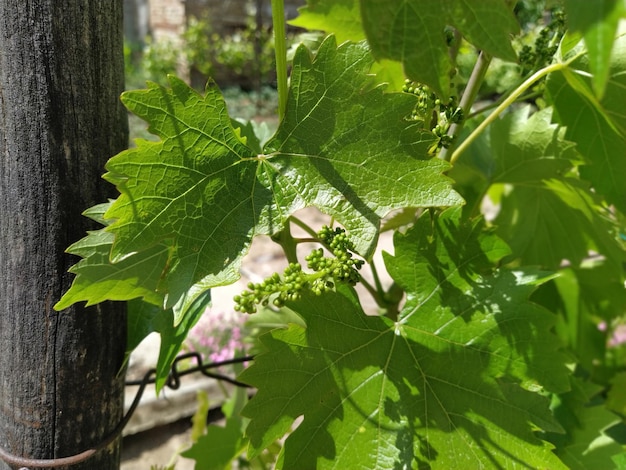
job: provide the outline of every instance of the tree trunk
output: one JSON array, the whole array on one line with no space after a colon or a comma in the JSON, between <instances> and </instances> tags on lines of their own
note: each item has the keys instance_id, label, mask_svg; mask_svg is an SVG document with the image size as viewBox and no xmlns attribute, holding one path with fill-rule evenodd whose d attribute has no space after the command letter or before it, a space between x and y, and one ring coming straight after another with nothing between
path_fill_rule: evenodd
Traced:
<instances>
[{"instance_id":1,"label":"tree trunk","mask_svg":"<svg viewBox=\"0 0 626 470\"><path fill-rule=\"evenodd\" d=\"M92 308L73 308L57 313L52 308L73 280L67 269L76 261L63 252L70 244L83 237L87 229L94 229L80 213L89 206L105 201L112 189L100 179L106 160L127 145L127 118L118 98L123 88L123 63L122 0L0 0L0 447L13 455L41 459L59 458L79 453L96 445L120 422L123 412L123 376L118 374L124 355L126 335L125 311L121 304L105 304ZM83 464L73 465L73 469L119 469L120 439ZM0 461L0 469L14 468Z\"/></svg>"}]
</instances>

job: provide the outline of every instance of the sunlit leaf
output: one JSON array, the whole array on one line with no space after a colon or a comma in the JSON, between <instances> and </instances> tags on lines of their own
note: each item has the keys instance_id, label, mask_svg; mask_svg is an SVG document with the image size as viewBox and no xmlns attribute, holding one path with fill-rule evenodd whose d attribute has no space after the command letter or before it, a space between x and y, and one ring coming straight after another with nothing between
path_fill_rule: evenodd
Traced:
<instances>
[{"instance_id":1,"label":"sunlit leaf","mask_svg":"<svg viewBox=\"0 0 626 470\"><path fill-rule=\"evenodd\" d=\"M277 233L294 211L313 204L342 223L354 237L355 246L365 257L372 254L381 220L389 211L407 206L419 207L456 205L463 202L442 173L449 165L437 159L426 159L429 137L404 119L415 105L415 98L406 94L385 94L381 87L372 87L368 73L372 63L366 44L345 44L337 48L332 37L323 43L314 59L304 47L298 50L294 59L287 113L274 136L260 154L244 143L253 140L246 129L234 128L218 89L210 85L203 97L178 79L170 77L170 89L152 83L148 89L124 93L123 100L130 109L150 123L149 130L163 139L159 142L137 141L137 147L126 151L108 161L106 179L116 184L121 194L104 215L113 223L96 239L97 255L78 263L86 283L73 291L68 301L144 296L155 303L159 297L163 308L174 308L176 325L203 291L237 280L239 267L254 235ZM138 290L120 289L100 285L106 278L93 270L109 269L117 273L120 266L147 262L144 258L154 250L161 258L149 260L152 274L145 279L125 268L124 276L137 275ZM92 255L83 246L78 254Z\"/></svg>"},{"instance_id":2,"label":"sunlit leaf","mask_svg":"<svg viewBox=\"0 0 626 470\"><path fill-rule=\"evenodd\" d=\"M292 25L335 35L338 43L349 41L356 42L365 39L361 16L360 0L343 0L339 2L332 0L307 0L306 6L299 8L299 16L290 22ZM380 59L372 65L371 73L375 74L377 83L388 83L391 90L400 91L404 82L404 76L401 63Z\"/></svg>"}]
</instances>

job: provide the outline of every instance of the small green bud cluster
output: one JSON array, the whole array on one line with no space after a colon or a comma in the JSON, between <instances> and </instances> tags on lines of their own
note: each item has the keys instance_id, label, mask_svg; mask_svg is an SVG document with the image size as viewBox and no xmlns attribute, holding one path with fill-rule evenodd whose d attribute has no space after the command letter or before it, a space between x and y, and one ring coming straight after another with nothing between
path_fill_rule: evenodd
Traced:
<instances>
[{"instance_id":1,"label":"small green bud cluster","mask_svg":"<svg viewBox=\"0 0 626 470\"><path fill-rule=\"evenodd\" d=\"M339 228L334 229L324 226L318 233L319 240L327 247L334 256L326 257L323 248L314 249L306 258L307 266L314 272L310 273L304 272L300 264L292 263L285 269L281 277L277 272L260 283L249 283L246 290L234 297L236 311L248 313L256 313L258 304L266 306L271 301L274 306L281 307L288 301L297 301L306 288L318 296L327 291L333 289L336 283L347 283L354 286L360 279L358 271L365 261L353 258L354 247L343 229Z\"/></svg>"},{"instance_id":2,"label":"small green bud cluster","mask_svg":"<svg viewBox=\"0 0 626 470\"><path fill-rule=\"evenodd\" d=\"M519 54L519 59L523 75L540 69L550 63L558 48L558 44L564 33L565 29L565 16L563 11L559 9L552 10L552 21L542 29L540 31L532 47L528 45L523 46Z\"/></svg>"},{"instance_id":3,"label":"small green bud cluster","mask_svg":"<svg viewBox=\"0 0 626 470\"><path fill-rule=\"evenodd\" d=\"M436 140L429 150L430 153L434 153L442 148L448 148L452 143L452 137L448 134L451 124L462 122L464 118L463 111L458 105L457 98L452 95L446 103L441 100L426 86L414 83L407 78L403 87L404 92L413 94L418 97L418 102L414 109L410 118L411 120L423 122L429 128L436 138Z\"/></svg>"},{"instance_id":4,"label":"small green bud cluster","mask_svg":"<svg viewBox=\"0 0 626 470\"><path fill-rule=\"evenodd\" d=\"M338 227L333 230L329 226L325 226L317 233L320 239L329 249L334 256L333 258L328 258L324 256L323 249L320 248L314 251L305 258L309 268L318 273L322 274L326 284L331 283L335 281L347 283L354 285L360 280L360 276L358 272L363 265L365 261L353 258L354 246L343 229Z\"/></svg>"},{"instance_id":5,"label":"small green bud cluster","mask_svg":"<svg viewBox=\"0 0 626 470\"><path fill-rule=\"evenodd\" d=\"M437 97L435 93L430 90L427 86L414 82L409 79L406 79L402 91L417 96L417 103L411 115L410 119L416 121L421 121L430 124L433 119L433 113L435 113Z\"/></svg>"},{"instance_id":6,"label":"small green bud cluster","mask_svg":"<svg viewBox=\"0 0 626 470\"><path fill-rule=\"evenodd\" d=\"M261 304L265 306L269 303L271 297L273 296L272 302L275 306L280 307L284 305L286 301L298 299L304 286L302 280L303 275L301 265L297 263L292 263L284 270L282 278L278 273L275 273L260 283L249 283L246 290L234 297L235 305L235 310L248 313L252 313L256 312L256 305Z\"/></svg>"}]
</instances>

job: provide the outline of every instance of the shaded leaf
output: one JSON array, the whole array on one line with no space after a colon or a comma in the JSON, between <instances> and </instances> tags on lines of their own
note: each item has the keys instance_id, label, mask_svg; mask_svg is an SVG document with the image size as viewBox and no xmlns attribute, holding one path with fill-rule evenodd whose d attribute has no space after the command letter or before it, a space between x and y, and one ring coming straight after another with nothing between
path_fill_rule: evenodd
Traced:
<instances>
[{"instance_id":1,"label":"shaded leaf","mask_svg":"<svg viewBox=\"0 0 626 470\"><path fill-rule=\"evenodd\" d=\"M191 448L182 452L181 456L195 461L194 470L218 470L229 468L234 459L245 450L246 440L243 434L244 426L244 420L238 415L242 407L247 401L246 390L240 388L235 390L233 394L222 409L232 408L226 415L226 425L209 424L206 428L206 432L197 438ZM206 423L206 412L201 416Z\"/></svg>"},{"instance_id":2,"label":"shaded leaf","mask_svg":"<svg viewBox=\"0 0 626 470\"><path fill-rule=\"evenodd\" d=\"M531 114L530 106L526 106L513 112L494 122L490 129L491 149L495 162L495 167L490 177L491 183L506 183L519 184L527 182L531 182L562 175L573 166L573 162L578 160L574 143L564 139L566 129L551 122L552 108L547 108Z\"/></svg>"},{"instance_id":3,"label":"shaded leaf","mask_svg":"<svg viewBox=\"0 0 626 470\"><path fill-rule=\"evenodd\" d=\"M620 19L626 17L626 3L622 0L565 0L565 6L567 14L569 30L583 35L589 58L589 66L593 75L592 80L593 88L597 96L601 98L604 93L607 82L609 78L611 53L617 32Z\"/></svg>"},{"instance_id":4,"label":"shaded leaf","mask_svg":"<svg viewBox=\"0 0 626 470\"><path fill-rule=\"evenodd\" d=\"M566 138L577 143L577 149L587 160L580 170L581 176L591 182L595 191L605 197L609 203L617 206L622 212L626 211L626 154L623 150L626 146L626 113L624 109L624 90L626 86L626 36L621 35L615 43L613 53L609 66L609 74L606 90L601 100L594 99L592 93L583 91L590 88L590 81L585 76L589 70L589 63L586 55L570 64L573 70L566 73L557 72L550 75L547 81L548 97L555 109L555 118L562 124L567 127Z\"/></svg>"},{"instance_id":5,"label":"shaded leaf","mask_svg":"<svg viewBox=\"0 0 626 470\"><path fill-rule=\"evenodd\" d=\"M481 238L479 226L459 227L459 211L449 211L431 224L426 215L406 236L396 234L396 257L385 257L391 273L408 290L409 298L396 323L384 317L367 317L348 288L322 297L308 297L290 305L306 321L306 328L294 324L261 337L266 350L240 378L258 387L258 392L243 411L251 420L247 430L254 454L288 431L298 416L304 419L284 442L283 468L349 468L356 461L365 468L472 468L506 466L510 468L565 468L550 450L550 446L535 437L532 426L559 432L544 397L531 391L544 386L558 391L568 387L567 373L550 330L553 323L552 315L525 300L542 276L530 273L495 271L489 265L507 252L504 244L491 234ZM451 244L467 247L454 258ZM413 271L407 268L408 259L415 261ZM428 261L434 258L438 261L431 271Z\"/></svg>"},{"instance_id":6,"label":"shaded leaf","mask_svg":"<svg viewBox=\"0 0 626 470\"><path fill-rule=\"evenodd\" d=\"M622 447L605 432L619 421L619 417L608 411L602 403L593 403L594 397L599 391L601 387L573 378L573 386L570 392L555 397L553 406L555 410L555 414L566 430L565 434L553 435L549 436L557 446L556 453L571 470L582 470L607 468L615 468L613 464L613 458L623 452Z\"/></svg>"},{"instance_id":7,"label":"shaded leaf","mask_svg":"<svg viewBox=\"0 0 626 470\"><path fill-rule=\"evenodd\" d=\"M525 265L537 265L550 269L557 269L565 259L574 266L578 266L589 254L590 250L605 254L615 269L621 269L620 264L624 254L614 236L612 222L602 216L602 211L595 197L585 184L572 178L562 178L530 183L516 187L502 198L500 211L495 221L499 228L498 233L511 245L515 258L520 258Z\"/></svg>"},{"instance_id":8,"label":"shaded leaf","mask_svg":"<svg viewBox=\"0 0 626 470\"><path fill-rule=\"evenodd\" d=\"M210 301L210 290L198 297L192 306L186 310L184 315L175 325L173 309L165 310L138 299L128 302L128 335L126 360L132 351L151 333L155 332L159 333L161 338L159 354L156 365L156 380L155 385L157 395L166 383L173 362L180 351L189 331L197 322L208 306Z\"/></svg>"},{"instance_id":9,"label":"shaded leaf","mask_svg":"<svg viewBox=\"0 0 626 470\"><path fill-rule=\"evenodd\" d=\"M445 28L451 25L455 27L476 47L492 55L511 61L516 61L516 55L511 45L511 37L518 32L519 26L509 6L503 0L455 0L435 1L374 0L361 3L363 26L375 57L392 59L402 62L406 75L413 80L427 84L443 98L447 98L450 91L450 72L453 66L446 41Z\"/></svg>"},{"instance_id":10,"label":"shaded leaf","mask_svg":"<svg viewBox=\"0 0 626 470\"><path fill-rule=\"evenodd\" d=\"M615 374L612 380L610 389L607 398L607 408L617 413L622 416L626 416L626 371Z\"/></svg>"}]
</instances>

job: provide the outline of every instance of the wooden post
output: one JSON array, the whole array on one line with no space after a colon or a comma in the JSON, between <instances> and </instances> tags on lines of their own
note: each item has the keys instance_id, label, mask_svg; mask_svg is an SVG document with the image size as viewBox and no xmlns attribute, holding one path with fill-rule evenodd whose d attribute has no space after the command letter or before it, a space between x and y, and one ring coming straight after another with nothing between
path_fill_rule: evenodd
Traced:
<instances>
[{"instance_id":1,"label":"wooden post","mask_svg":"<svg viewBox=\"0 0 626 470\"><path fill-rule=\"evenodd\" d=\"M57 313L52 307L73 280L66 270L77 261L64 253L69 244L83 237L91 226L80 212L112 195L112 188L100 179L106 160L127 145L127 118L119 99L123 86L122 0L0 0L0 447L14 455L42 459L70 456L95 445L120 422L123 412L123 377L118 374L125 348L126 330L125 310L121 304L104 304L95 308L73 308ZM119 469L120 439L88 461L70 469ZM0 469L15 468L0 461Z\"/></svg>"}]
</instances>

